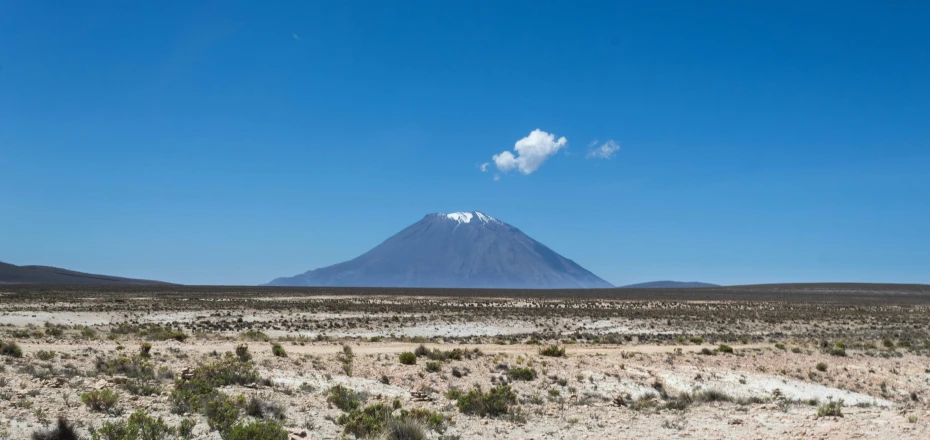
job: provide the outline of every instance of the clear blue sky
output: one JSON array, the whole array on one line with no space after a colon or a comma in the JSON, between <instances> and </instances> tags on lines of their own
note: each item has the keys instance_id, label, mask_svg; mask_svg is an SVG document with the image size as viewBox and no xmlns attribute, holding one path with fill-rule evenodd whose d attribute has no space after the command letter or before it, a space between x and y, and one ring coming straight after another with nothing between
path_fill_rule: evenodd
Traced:
<instances>
[{"instance_id":1,"label":"clear blue sky","mask_svg":"<svg viewBox=\"0 0 930 440\"><path fill-rule=\"evenodd\" d=\"M736 283L816 281L930 282L930 2L697 2L335 1L316 3L20 1L0 3L0 260L16 264L45 264L92 272L197 284L255 284L353 258L428 213L479 210L510 223L616 285L662 279ZM537 129L567 141L531 174L499 170L492 159ZM608 159L588 156L610 139L621 147Z\"/></svg>"}]
</instances>

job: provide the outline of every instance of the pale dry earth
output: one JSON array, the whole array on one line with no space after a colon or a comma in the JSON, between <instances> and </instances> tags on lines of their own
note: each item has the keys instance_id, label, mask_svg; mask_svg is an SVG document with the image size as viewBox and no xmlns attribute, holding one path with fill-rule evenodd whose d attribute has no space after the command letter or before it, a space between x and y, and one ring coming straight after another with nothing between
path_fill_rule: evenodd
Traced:
<instances>
[{"instance_id":1,"label":"pale dry earth","mask_svg":"<svg viewBox=\"0 0 930 440\"><path fill-rule=\"evenodd\" d=\"M465 297L340 294L312 295L286 292L167 292L90 288L33 291L3 287L0 291L0 340L22 347L22 357L0 356L0 439L26 439L64 414L85 438L104 423L125 420L135 409L144 409L173 425L188 417L196 422L193 439L221 439L201 413L173 413L171 393L184 372L216 361L246 343L262 381L252 384L219 387L229 396L258 396L283 408L288 431L314 439L353 438L337 420L344 412L327 402L327 390L339 383L362 394L366 404L399 400L405 409L426 408L443 415L443 427L426 432L430 439L514 438L519 439L649 438L816 439L837 438L930 439L930 299L921 296L883 302L866 297L781 301L693 297L663 300L561 297ZM488 388L507 382L517 397L508 414L492 417L463 414L447 393L450 389ZM125 385L134 379L100 370L99 362L138 356L141 343L152 344L149 361L158 371L156 396L134 395ZM429 350L461 350L468 355L460 360L439 361L439 371L426 371L427 357L417 358L415 365L401 365L397 356L422 345ZM81 402L81 393L104 388L120 393L116 409L109 412L92 411ZM680 409L666 408L682 392L695 395L711 390L727 397L726 401L693 403ZM184 332L185 341L159 340L130 331L112 331L143 328L155 324ZM842 417L818 417L818 407L842 399ZM508 379L506 372L514 368L533 368L538 377L526 381ZM543 357L539 348L554 344L566 348L566 357ZM343 350L347 344L353 353L350 376L344 371ZM274 357L270 343L279 341L288 356ZM271 341L244 337L248 330L263 332ZM734 353L719 352L721 343L733 347Z\"/></svg>"}]
</instances>

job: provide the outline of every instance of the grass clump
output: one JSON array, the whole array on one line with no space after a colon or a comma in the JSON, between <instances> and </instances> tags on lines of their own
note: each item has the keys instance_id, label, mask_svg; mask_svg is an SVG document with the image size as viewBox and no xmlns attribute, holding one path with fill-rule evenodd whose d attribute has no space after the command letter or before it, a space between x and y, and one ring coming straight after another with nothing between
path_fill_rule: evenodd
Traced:
<instances>
[{"instance_id":1,"label":"grass clump","mask_svg":"<svg viewBox=\"0 0 930 440\"><path fill-rule=\"evenodd\" d=\"M231 427L223 437L224 440L288 440L288 434L281 423L273 420L258 420L245 424L239 423Z\"/></svg>"},{"instance_id":2,"label":"grass clump","mask_svg":"<svg viewBox=\"0 0 930 440\"><path fill-rule=\"evenodd\" d=\"M510 406L516 403L516 395L509 385L495 387L484 393L479 386L464 394L460 395L457 399L456 405L462 413L491 417L494 417L509 413Z\"/></svg>"},{"instance_id":3,"label":"grass clump","mask_svg":"<svg viewBox=\"0 0 930 440\"><path fill-rule=\"evenodd\" d=\"M42 431L36 431L32 433L31 438L33 440L80 440L80 437L67 419L63 417L59 417L55 428Z\"/></svg>"},{"instance_id":4,"label":"grass clump","mask_svg":"<svg viewBox=\"0 0 930 440\"><path fill-rule=\"evenodd\" d=\"M718 346L717 351L724 353L732 354L734 351L732 347L728 345L724 344L722 344Z\"/></svg>"},{"instance_id":5,"label":"grass clump","mask_svg":"<svg viewBox=\"0 0 930 440\"><path fill-rule=\"evenodd\" d=\"M252 357L249 351L248 344L238 344L235 349L235 354L240 362L247 362L251 361Z\"/></svg>"},{"instance_id":6,"label":"grass clump","mask_svg":"<svg viewBox=\"0 0 930 440\"><path fill-rule=\"evenodd\" d=\"M335 406L343 411L349 412L358 409L361 405L361 400L358 394L354 391L340 384L332 387L327 391L327 402Z\"/></svg>"},{"instance_id":7,"label":"grass clump","mask_svg":"<svg viewBox=\"0 0 930 440\"><path fill-rule=\"evenodd\" d=\"M529 381L533 380L537 377L537 373L535 369L531 368L512 368L507 371L507 376L512 379L515 380Z\"/></svg>"},{"instance_id":8,"label":"grass clump","mask_svg":"<svg viewBox=\"0 0 930 440\"><path fill-rule=\"evenodd\" d=\"M148 342L144 342L140 344L140 354L139 352L140 357L145 358L150 358L150 352L152 348L152 344Z\"/></svg>"},{"instance_id":9,"label":"grass clump","mask_svg":"<svg viewBox=\"0 0 930 440\"><path fill-rule=\"evenodd\" d=\"M417 357L415 353L411 352L402 352L399 356L399 360L401 364L408 365L412 365L416 364L416 359Z\"/></svg>"},{"instance_id":10,"label":"grass clump","mask_svg":"<svg viewBox=\"0 0 930 440\"><path fill-rule=\"evenodd\" d=\"M286 351L284 349L279 343L274 343L272 346L272 354L277 357L287 357Z\"/></svg>"},{"instance_id":11,"label":"grass clump","mask_svg":"<svg viewBox=\"0 0 930 440\"><path fill-rule=\"evenodd\" d=\"M825 372L827 371L828 367L828 365L824 362L818 362L815 367L818 371Z\"/></svg>"},{"instance_id":12,"label":"grass clump","mask_svg":"<svg viewBox=\"0 0 930 440\"><path fill-rule=\"evenodd\" d=\"M56 355L55 351L51 351L41 350L37 352L36 351L35 355L37 359L44 361L48 361L54 358Z\"/></svg>"},{"instance_id":13,"label":"grass clump","mask_svg":"<svg viewBox=\"0 0 930 440\"><path fill-rule=\"evenodd\" d=\"M258 330L251 329L247 331L240 334L243 339L254 341L260 341L265 342L269 340L268 335Z\"/></svg>"},{"instance_id":14,"label":"grass clump","mask_svg":"<svg viewBox=\"0 0 930 440\"><path fill-rule=\"evenodd\" d=\"M80 397L81 402L85 404L91 411L105 412L109 413L113 410L118 402L119 394L109 389L103 389L101 390L94 390L83 393Z\"/></svg>"},{"instance_id":15,"label":"grass clump","mask_svg":"<svg viewBox=\"0 0 930 440\"><path fill-rule=\"evenodd\" d=\"M344 433L353 435L360 438L368 438L373 437L380 433L384 428L386 423L390 420L393 409L391 405L384 403L379 403L360 409L357 406L345 414L340 415L335 422L344 427Z\"/></svg>"},{"instance_id":16,"label":"grass clump","mask_svg":"<svg viewBox=\"0 0 930 440\"><path fill-rule=\"evenodd\" d=\"M425 368L427 372L433 373L437 373L441 371L441 363L436 361L430 361L426 363Z\"/></svg>"},{"instance_id":17,"label":"grass clump","mask_svg":"<svg viewBox=\"0 0 930 440\"><path fill-rule=\"evenodd\" d=\"M817 417L843 417L842 411L843 399L838 401L832 401L825 404L819 407L817 411Z\"/></svg>"},{"instance_id":18,"label":"grass clump","mask_svg":"<svg viewBox=\"0 0 930 440\"><path fill-rule=\"evenodd\" d=\"M0 341L0 355L11 357L20 358L22 357L22 351L20 347L14 342L8 342Z\"/></svg>"},{"instance_id":19,"label":"grass clump","mask_svg":"<svg viewBox=\"0 0 930 440\"><path fill-rule=\"evenodd\" d=\"M539 354L543 356L554 357L565 357L565 348L562 348L555 345L551 345L544 348L539 351Z\"/></svg>"},{"instance_id":20,"label":"grass clump","mask_svg":"<svg viewBox=\"0 0 930 440\"><path fill-rule=\"evenodd\" d=\"M257 396L252 396L248 401L245 408L246 414L259 419L271 419L280 421L284 421L286 418L286 408L282 404L266 399L268 398Z\"/></svg>"},{"instance_id":21,"label":"grass clump","mask_svg":"<svg viewBox=\"0 0 930 440\"><path fill-rule=\"evenodd\" d=\"M92 437L93 440L159 440L166 439L179 434L178 428L169 426L161 417L156 418L151 416L144 410L137 410L126 420L111 422L107 422L93 432Z\"/></svg>"},{"instance_id":22,"label":"grass clump","mask_svg":"<svg viewBox=\"0 0 930 440\"><path fill-rule=\"evenodd\" d=\"M424 440L428 439L427 435L422 426L417 421L408 419L398 419L390 418L386 424L382 438L384 440Z\"/></svg>"}]
</instances>

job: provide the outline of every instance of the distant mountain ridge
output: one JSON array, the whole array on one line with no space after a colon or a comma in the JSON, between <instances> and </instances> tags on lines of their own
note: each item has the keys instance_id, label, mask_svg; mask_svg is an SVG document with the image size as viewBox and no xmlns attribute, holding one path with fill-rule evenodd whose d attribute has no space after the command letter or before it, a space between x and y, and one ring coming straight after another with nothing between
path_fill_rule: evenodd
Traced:
<instances>
[{"instance_id":1,"label":"distant mountain ridge","mask_svg":"<svg viewBox=\"0 0 930 440\"><path fill-rule=\"evenodd\" d=\"M661 281L655 281L653 282L647 282L621 286L621 288L688 288L711 287L720 287L720 285L708 283L698 282Z\"/></svg>"},{"instance_id":2,"label":"distant mountain ridge","mask_svg":"<svg viewBox=\"0 0 930 440\"><path fill-rule=\"evenodd\" d=\"M312 286L490 288L546 289L563 288L608 288L613 286L577 264L529 237L518 229L484 213L474 211L465 212L429 214L357 258L330 266L312 270L295 276L278 278L266 284L272 286Z\"/></svg>"},{"instance_id":3,"label":"distant mountain ridge","mask_svg":"<svg viewBox=\"0 0 930 440\"><path fill-rule=\"evenodd\" d=\"M72 285L76 284L91 285L170 285L171 283L149 280L136 279L94 274L84 273L60 268L45 266L21 266L0 262L0 284L51 284Z\"/></svg>"}]
</instances>

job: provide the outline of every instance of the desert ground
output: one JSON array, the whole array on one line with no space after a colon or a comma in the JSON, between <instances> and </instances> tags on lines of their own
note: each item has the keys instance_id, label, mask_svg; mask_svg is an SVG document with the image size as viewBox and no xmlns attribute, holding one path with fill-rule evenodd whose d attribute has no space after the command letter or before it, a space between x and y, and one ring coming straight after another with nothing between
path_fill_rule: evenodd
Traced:
<instances>
[{"instance_id":1,"label":"desert ground","mask_svg":"<svg viewBox=\"0 0 930 440\"><path fill-rule=\"evenodd\" d=\"M734 439L930 439L930 289L926 286L835 284L831 285L781 285L676 290L616 289L576 291L548 291L140 286L0 286L0 439L65 439L72 433L84 439L338 439L342 438L517 439L641 439L645 438Z\"/></svg>"}]
</instances>

